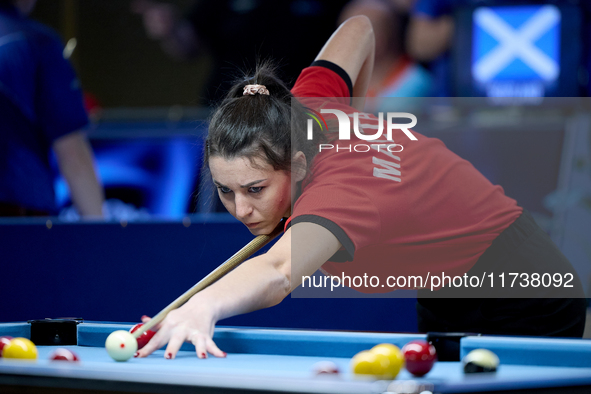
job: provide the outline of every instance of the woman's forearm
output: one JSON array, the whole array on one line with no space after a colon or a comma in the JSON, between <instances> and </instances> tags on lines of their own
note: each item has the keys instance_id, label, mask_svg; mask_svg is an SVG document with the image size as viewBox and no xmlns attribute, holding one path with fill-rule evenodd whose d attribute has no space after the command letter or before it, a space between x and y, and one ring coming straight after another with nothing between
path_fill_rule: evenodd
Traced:
<instances>
[{"instance_id":1,"label":"woman's forearm","mask_svg":"<svg viewBox=\"0 0 591 394\"><path fill-rule=\"evenodd\" d=\"M247 261L220 280L196 295L188 302L200 310L206 309L216 321L257 310L266 308L279 304L290 292L289 268L286 273L285 262L272 262L268 259L273 256L261 255Z\"/></svg>"},{"instance_id":2,"label":"woman's forearm","mask_svg":"<svg viewBox=\"0 0 591 394\"><path fill-rule=\"evenodd\" d=\"M332 233L324 227L311 223L298 223L288 230L267 253L248 260L221 279L192 298L189 302L197 311L209 314L216 322L223 319L276 305L282 301L293 289L299 285L304 275L311 275L341 247L340 243Z\"/></svg>"}]
</instances>

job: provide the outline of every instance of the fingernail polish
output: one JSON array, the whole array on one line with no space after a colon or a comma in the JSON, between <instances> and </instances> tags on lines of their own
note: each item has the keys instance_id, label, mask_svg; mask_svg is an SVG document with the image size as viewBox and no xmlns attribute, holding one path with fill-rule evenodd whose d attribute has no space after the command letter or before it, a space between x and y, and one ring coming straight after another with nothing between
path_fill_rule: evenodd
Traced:
<instances>
[{"instance_id":1,"label":"fingernail polish","mask_svg":"<svg viewBox=\"0 0 591 394\"><path fill-rule=\"evenodd\" d=\"M138 352L137 351L134 355L134 359L135 358L139 357L140 353Z\"/></svg>"},{"instance_id":2,"label":"fingernail polish","mask_svg":"<svg viewBox=\"0 0 591 394\"><path fill-rule=\"evenodd\" d=\"M172 354L171 353L167 353L165 356L166 359L171 359L172 358Z\"/></svg>"},{"instance_id":3,"label":"fingernail polish","mask_svg":"<svg viewBox=\"0 0 591 394\"><path fill-rule=\"evenodd\" d=\"M207 358L207 357L206 353L201 353L201 358Z\"/></svg>"},{"instance_id":4,"label":"fingernail polish","mask_svg":"<svg viewBox=\"0 0 591 394\"><path fill-rule=\"evenodd\" d=\"M226 357L227 355L227 353L225 352L221 352L223 353L223 357Z\"/></svg>"}]
</instances>

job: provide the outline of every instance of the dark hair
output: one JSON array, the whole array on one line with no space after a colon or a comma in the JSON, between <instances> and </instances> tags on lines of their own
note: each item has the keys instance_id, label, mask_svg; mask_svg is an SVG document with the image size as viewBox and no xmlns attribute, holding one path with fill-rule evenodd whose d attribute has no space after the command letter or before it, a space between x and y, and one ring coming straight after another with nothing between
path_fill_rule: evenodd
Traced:
<instances>
[{"instance_id":1,"label":"dark hair","mask_svg":"<svg viewBox=\"0 0 591 394\"><path fill-rule=\"evenodd\" d=\"M238 80L214 112L210 121L208 135L206 139L204 161L206 167L211 156L219 156L229 159L243 156L253 160L258 157L266 160L274 169L287 171L291 169L291 153L297 151L303 151L309 165L315 155L319 141L322 137L321 133L314 132L315 139L310 141L306 139L307 116L305 107L295 99L287 87L275 74L275 67L269 62L263 62L257 66L254 75ZM243 95L244 87L250 84L260 84L267 88L270 94ZM292 147L292 138L296 145Z\"/></svg>"}]
</instances>

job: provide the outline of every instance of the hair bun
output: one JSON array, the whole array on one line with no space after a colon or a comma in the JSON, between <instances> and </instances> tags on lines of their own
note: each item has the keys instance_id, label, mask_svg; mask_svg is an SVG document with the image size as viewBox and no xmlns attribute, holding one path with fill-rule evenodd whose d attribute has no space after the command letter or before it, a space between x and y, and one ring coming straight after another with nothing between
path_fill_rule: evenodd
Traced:
<instances>
[{"instance_id":1,"label":"hair bun","mask_svg":"<svg viewBox=\"0 0 591 394\"><path fill-rule=\"evenodd\" d=\"M263 95L269 95L269 92L266 86L257 84L250 84L245 86L243 91L243 95L256 95L257 93Z\"/></svg>"}]
</instances>

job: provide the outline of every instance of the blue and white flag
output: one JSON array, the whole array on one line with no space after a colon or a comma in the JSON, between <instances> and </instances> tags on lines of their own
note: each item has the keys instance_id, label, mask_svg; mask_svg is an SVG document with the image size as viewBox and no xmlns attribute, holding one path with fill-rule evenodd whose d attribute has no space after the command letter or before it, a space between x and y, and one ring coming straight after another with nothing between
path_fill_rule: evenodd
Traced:
<instances>
[{"instance_id":1,"label":"blue and white flag","mask_svg":"<svg viewBox=\"0 0 591 394\"><path fill-rule=\"evenodd\" d=\"M481 83L508 81L538 81L548 83L556 81L560 72L559 60L560 56L560 35L561 15L559 9L551 4L542 6L490 7L477 8L473 15L473 29L472 74L474 79Z\"/></svg>"}]
</instances>

